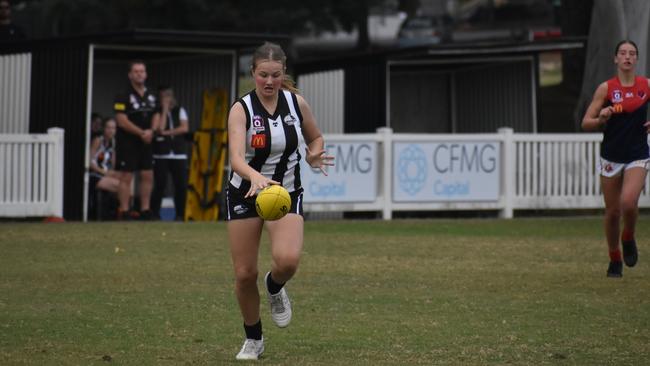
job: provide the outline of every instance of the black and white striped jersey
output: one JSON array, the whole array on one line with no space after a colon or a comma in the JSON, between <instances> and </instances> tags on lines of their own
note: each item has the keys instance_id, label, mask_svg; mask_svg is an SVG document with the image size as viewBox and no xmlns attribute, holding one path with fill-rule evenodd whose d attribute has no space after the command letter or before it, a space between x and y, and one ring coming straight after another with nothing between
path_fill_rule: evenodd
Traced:
<instances>
[{"instance_id":1,"label":"black and white striped jersey","mask_svg":"<svg viewBox=\"0 0 650 366\"><path fill-rule=\"evenodd\" d=\"M253 90L237 101L243 105L246 116L246 148L245 159L248 165L266 177L279 182L291 193L301 188L299 160L302 158L298 148L303 140L301 127L302 117L296 95L286 90L280 90L275 114L271 115L265 109ZM244 179L233 171L230 178L230 184L245 194L250 188L250 181Z\"/></svg>"}]
</instances>

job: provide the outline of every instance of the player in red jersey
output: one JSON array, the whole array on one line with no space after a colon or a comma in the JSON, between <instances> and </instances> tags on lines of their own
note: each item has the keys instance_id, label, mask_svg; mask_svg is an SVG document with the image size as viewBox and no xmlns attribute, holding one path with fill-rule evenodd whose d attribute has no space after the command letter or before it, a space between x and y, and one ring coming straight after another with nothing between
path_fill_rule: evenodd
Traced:
<instances>
[{"instance_id":1,"label":"player in red jersey","mask_svg":"<svg viewBox=\"0 0 650 366\"><path fill-rule=\"evenodd\" d=\"M582 129L590 131L604 130L604 136L601 146L601 152L599 168L605 204L605 215L604 226L609 249L610 262L607 277L622 277L622 262L619 244L620 225L621 217L623 221L623 229L621 237L623 252L623 260L628 267L633 267L638 259L637 247L634 235L638 212L638 200L644 185L649 164L648 131L650 123L646 121L648 100L650 92L650 83L647 78L635 75L635 69L638 59L638 49L635 43L629 40L620 41L616 48L614 61L617 67L617 75L599 85L582 121Z\"/></svg>"}]
</instances>

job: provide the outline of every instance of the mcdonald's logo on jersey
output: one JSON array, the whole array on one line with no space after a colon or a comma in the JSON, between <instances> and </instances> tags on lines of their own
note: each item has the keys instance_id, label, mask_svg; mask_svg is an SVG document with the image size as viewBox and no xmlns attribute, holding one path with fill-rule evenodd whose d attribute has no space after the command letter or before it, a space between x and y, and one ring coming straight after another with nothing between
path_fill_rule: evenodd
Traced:
<instances>
[{"instance_id":1,"label":"mcdonald's logo on jersey","mask_svg":"<svg viewBox=\"0 0 650 366\"><path fill-rule=\"evenodd\" d=\"M266 146L266 135L264 134L256 134L252 136L251 141L251 147L256 149L265 148Z\"/></svg>"},{"instance_id":2,"label":"mcdonald's logo on jersey","mask_svg":"<svg viewBox=\"0 0 650 366\"><path fill-rule=\"evenodd\" d=\"M613 105L614 113L623 113L623 105L619 103Z\"/></svg>"}]
</instances>

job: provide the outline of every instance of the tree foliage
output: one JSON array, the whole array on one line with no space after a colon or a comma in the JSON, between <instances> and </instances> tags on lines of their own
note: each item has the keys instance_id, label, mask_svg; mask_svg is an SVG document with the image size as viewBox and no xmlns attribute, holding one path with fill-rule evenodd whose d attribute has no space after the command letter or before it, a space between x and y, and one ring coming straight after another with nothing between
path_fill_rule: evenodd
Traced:
<instances>
[{"instance_id":1,"label":"tree foliage","mask_svg":"<svg viewBox=\"0 0 650 366\"><path fill-rule=\"evenodd\" d=\"M347 1L325 0L278 0L271 2L255 2L232 0L215 1L205 0L186 0L182 1L162 0L116 0L112 1L90 0L26 0L27 8L34 23L28 26L37 37L61 36L138 28L268 33L293 35L308 31L317 32L328 30L342 29L346 30L359 29L359 46L365 49L369 44L367 25L367 18L371 7L382 5L387 0L363 0Z\"/></svg>"}]
</instances>

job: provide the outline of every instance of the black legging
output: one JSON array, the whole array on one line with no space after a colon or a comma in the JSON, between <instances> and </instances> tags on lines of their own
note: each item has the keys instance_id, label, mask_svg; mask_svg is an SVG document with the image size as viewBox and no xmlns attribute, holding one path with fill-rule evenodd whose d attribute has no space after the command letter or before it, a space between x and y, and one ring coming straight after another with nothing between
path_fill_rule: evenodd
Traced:
<instances>
[{"instance_id":1,"label":"black legging","mask_svg":"<svg viewBox=\"0 0 650 366\"><path fill-rule=\"evenodd\" d=\"M187 183L187 159L154 159L154 186L151 201L151 209L155 216L159 216L162 201L167 183L168 172L172 177L172 181L174 189L174 205L177 219L183 219L184 217Z\"/></svg>"}]
</instances>

